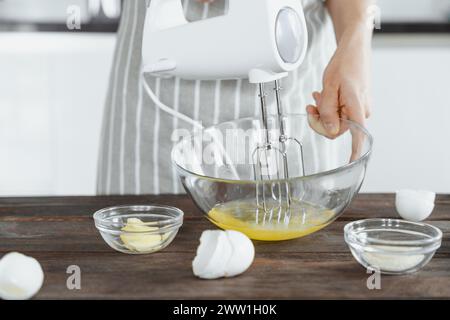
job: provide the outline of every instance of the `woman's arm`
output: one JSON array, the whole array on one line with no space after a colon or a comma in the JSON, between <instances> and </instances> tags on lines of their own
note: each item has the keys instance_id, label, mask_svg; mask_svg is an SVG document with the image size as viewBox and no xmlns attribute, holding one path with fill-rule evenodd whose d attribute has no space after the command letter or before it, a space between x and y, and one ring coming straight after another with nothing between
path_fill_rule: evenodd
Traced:
<instances>
[{"instance_id":1,"label":"woman's arm","mask_svg":"<svg viewBox=\"0 0 450 320\"><path fill-rule=\"evenodd\" d=\"M372 28L368 27L372 25L373 19L370 15L371 10L369 9L377 2L374 0L327 0L326 5L332 18L338 43L346 33L357 30L362 32L360 34L370 41L372 34ZM362 27L366 26L366 28Z\"/></svg>"},{"instance_id":2,"label":"woman's arm","mask_svg":"<svg viewBox=\"0 0 450 320\"><path fill-rule=\"evenodd\" d=\"M340 125L339 117L347 118L364 125L366 119L370 114L371 41L373 26L373 18L370 14L370 7L375 4L375 0L327 0L326 4L334 24L337 43L337 49L324 73L323 80L323 92L314 92L313 96L316 102L315 106L311 105L307 107L307 113L317 115L327 132L329 137L336 137L348 129Z\"/></svg>"}]
</instances>

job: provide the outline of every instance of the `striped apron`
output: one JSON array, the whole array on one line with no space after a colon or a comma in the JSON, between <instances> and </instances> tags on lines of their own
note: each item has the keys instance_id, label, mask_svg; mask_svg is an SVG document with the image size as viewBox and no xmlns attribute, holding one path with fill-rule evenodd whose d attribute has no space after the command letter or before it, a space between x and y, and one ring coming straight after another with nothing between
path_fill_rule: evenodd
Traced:
<instances>
[{"instance_id":1,"label":"striped apron","mask_svg":"<svg viewBox=\"0 0 450 320\"><path fill-rule=\"evenodd\" d=\"M147 76L143 79L140 72L142 35L146 9L146 0L125 0L119 30L104 113L99 156L97 184L97 193L102 195L115 194L146 194L179 193L183 192L170 158L173 143L171 137L173 131L177 129L192 129L192 125L170 115L156 106L142 87L145 80L162 102L183 114L201 122L205 127L222 122L260 114L260 107L257 87L246 80L193 81L176 78L162 79ZM322 0L299 0L303 3L309 34L308 52L305 61L298 70L290 73L288 78L282 79L283 89L282 94L285 113L304 113L306 105L313 102L311 93L322 89L322 74L336 47L332 24ZM184 8L187 19L193 21L220 15L226 11L226 0L217 0L210 4L202 4L194 0L184 0ZM273 109L274 99L269 95L269 108Z\"/></svg>"}]
</instances>

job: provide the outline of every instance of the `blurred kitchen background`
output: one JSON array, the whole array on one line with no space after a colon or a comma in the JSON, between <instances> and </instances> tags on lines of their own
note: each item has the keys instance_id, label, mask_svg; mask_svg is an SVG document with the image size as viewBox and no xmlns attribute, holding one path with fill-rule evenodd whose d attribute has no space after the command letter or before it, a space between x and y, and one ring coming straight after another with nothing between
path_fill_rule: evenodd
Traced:
<instances>
[{"instance_id":1,"label":"blurred kitchen background","mask_svg":"<svg viewBox=\"0 0 450 320\"><path fill-rule=\"evenodd\" d=\"M0 0L0 195L89 195L95 193L96 167L102 114L115 43L115 34L120 17L121 0ZM374 37L373 83L374 87L374 111L368 127L377 140L364 187L363 192L390 192L400 188L418 188L450 193L450 0L378 0L381 11L381 28ZM67 8L77 5L81 13L81 30L67 30Z\"/></svg>"}]
</instances>

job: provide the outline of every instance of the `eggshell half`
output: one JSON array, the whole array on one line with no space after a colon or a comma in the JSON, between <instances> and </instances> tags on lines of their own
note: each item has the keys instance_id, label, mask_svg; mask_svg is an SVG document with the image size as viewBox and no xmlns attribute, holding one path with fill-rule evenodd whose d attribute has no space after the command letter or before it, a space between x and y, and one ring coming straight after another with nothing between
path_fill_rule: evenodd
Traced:
<instances>
[{"instance_id":1,"label":"eggshell half","mask_svg":"<svg viewBox=\"0 0 450 320\"><path fill-rule=\"evenodd\" d=\"M403 219L411 221L416 222L422 221L429 217L433 210L434 209L435 193L430 191L414 190L405 189L397 191L396 196L395 203L397 212Z\"/></svg>"},{"instance_id":2,"label":"eggshell half","mask_svg":"<svg viewBox=\"0 0 450 320\"><path fill-rule=\"evenodd\" d=\"M204 279L214 279L224 277L226 273L225 270L227 263L230 259L233 251L231 244L225 232L218 230L205 230L200 237L200 244L197 250L196 256L192 264L194 275Z\"/></svg>"},{"instance_id":3,"label":"eggshell half","mask_svg":"<svg viewBox=\"0 0 450 320\"><path fill-rule=\"evenodd\" d=\"M12 252L5 255L0 261L0 298L7 300L24 300L29 299L35 295L40 289L43 283L44 277L43 271L39 262L35 259L17 252Z\"/></svg>"},{"instance_id":4,"label":"eggshell half","mask_svg":"<svg viewBox=\"0 0 450 320\"><path fill-rule=\"evenodd\" d=\"M252 242L247 236L240 232L231 230L225 231L233 249L233 253L230 259L227 264L225 272L225 277L233 277L238 275L244 272L249 268L252 263L254 259L255 251L254 246Z\"/></svg>"}]
</instances>

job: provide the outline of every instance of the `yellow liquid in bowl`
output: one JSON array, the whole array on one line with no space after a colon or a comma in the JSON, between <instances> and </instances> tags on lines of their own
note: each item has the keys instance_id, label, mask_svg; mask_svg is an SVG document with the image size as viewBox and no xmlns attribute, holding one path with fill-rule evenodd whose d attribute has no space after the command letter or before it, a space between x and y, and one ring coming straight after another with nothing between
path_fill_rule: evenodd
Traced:
<instances>
[{"instance_id":1,"label":"yellow liquid in bowl","mask_svg":"<svg viewBox=\"0 0 450 320\"><path fill-rule=\"evenodd\" d=\"M284 219L286 214L286 207L276 208L273 203L269 203L268 207L275 207L271 217L269 212L265 214L261 207L259 209L254 201L234 201L215 206L208 214L209 220L222 229L229 229L239 231L245 234L250 238L255 240L272 241L276 241L292 239L302 237L322 229L333 221L336 215L334 211L326 209L304 202L293 201L291 204L289 219Z\"/></svg>"}]
</instances>

